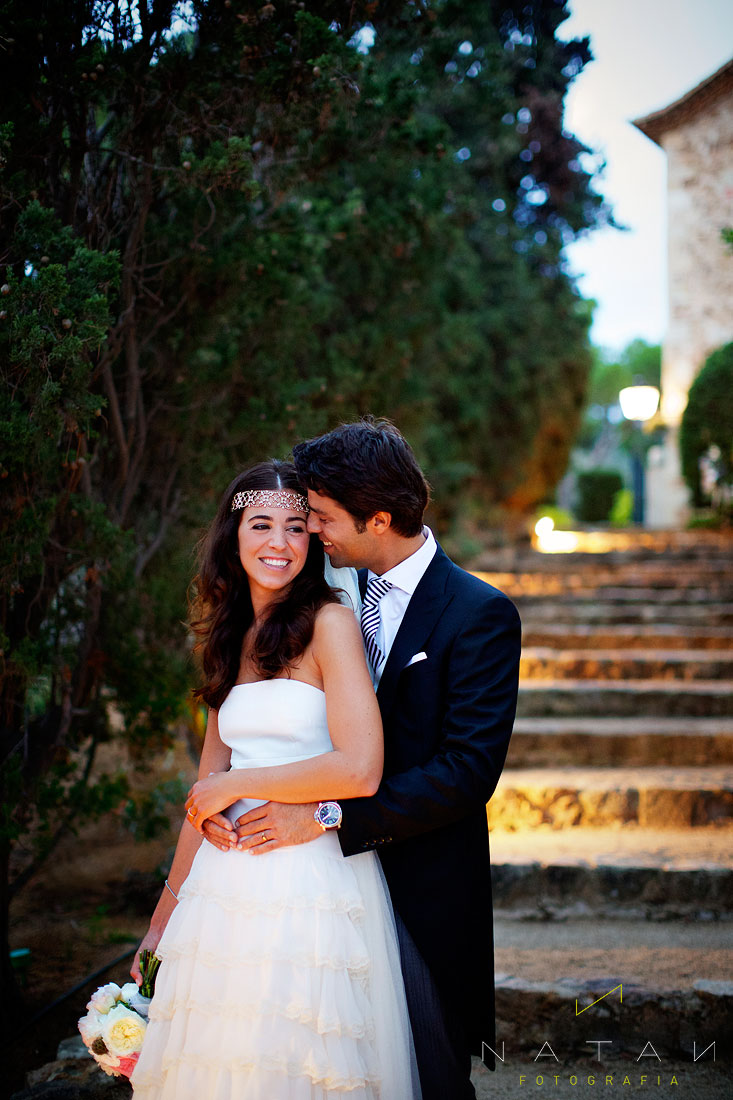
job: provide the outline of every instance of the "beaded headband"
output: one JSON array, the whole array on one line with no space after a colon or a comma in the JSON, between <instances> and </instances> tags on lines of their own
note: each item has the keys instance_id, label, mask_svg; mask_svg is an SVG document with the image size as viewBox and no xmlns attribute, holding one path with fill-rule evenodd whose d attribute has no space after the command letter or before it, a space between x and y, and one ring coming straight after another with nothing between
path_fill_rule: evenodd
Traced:
<instances>
[{"instance_id":1,"label":"beaded headband","mask_svg":"<svg viewBox=\"0 0 733 1100\"><path fill-rule=\"evenodd\" d=\"M234 494L231 507L232 512L243 509L249 506L287 508L307 514L310 510L306 497L292 490L259 490L251 489Z\"/></svg>"}]
</instances>

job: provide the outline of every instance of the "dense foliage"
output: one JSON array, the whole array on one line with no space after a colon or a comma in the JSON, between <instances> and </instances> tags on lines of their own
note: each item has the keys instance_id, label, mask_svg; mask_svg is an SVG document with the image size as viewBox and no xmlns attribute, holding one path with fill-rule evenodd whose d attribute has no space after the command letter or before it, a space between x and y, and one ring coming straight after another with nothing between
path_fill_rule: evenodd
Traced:
<instances>
[{"instance_id":1,"label":"dense foliage","mask_svg":"<svg viewBox=\"0 0 733 1100\"><path fill-rule=\"evenodd\" d=\"M710 502L711 488L721 503L726 502L729 511L733 484L733 342L713 351L692 384L680 428L679 441L683 474L692 492L694 504L699 507ZM707 457L713 475L712 484L707 487L703 485L701 477L701 461Z\"/></svg>"},{"instance_id":2,"label":"dense foliage","mask_svg":"<svg viewBox=\"0 0 733 1100\"><path fill-rule=\"evenodd\" d=\"M404 428L427 466L445 523L470 499L530 507L561 474L584 395L589 315L563 268L562 245L604 216L584 166L582 147L561 128L565 88L589 57L587 42L559 42L554 33L567 14L563 0L363 3L123 0L0 0L4 81L0 160L0 318L2 531L0 611L3 833L0 882L7 883L12 851L20 885L73 822L131 798L126 777L97 775L97 746L120 730L138 761L166 741L189 687L183 619L193 540L233 470L258 457L285 454L295 440L362 412L390 415Z\"/></svg>"},{"instance_id":3,"label":"dense foliage","mask_svg":"<svg viewBox=\"0 0 733 1100\"><path fill-rule=\"evenodd\" d=\"M577 518L583 522L590 523L606 522L611 514L617 494L623 489L623 478L617 470L598 468L579 472L577 476L577 499L576 510Z\"/></svg>"}]
</instances>

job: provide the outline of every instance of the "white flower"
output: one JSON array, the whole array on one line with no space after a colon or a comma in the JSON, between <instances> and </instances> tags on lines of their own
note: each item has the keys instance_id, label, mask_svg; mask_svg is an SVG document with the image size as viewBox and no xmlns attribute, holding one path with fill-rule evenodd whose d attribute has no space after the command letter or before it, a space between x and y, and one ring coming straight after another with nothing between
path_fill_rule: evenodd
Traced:
<instances>
[{"instance_id":1,"label":"white flower","mask_svg":"<svg viewBox=\"0 0 733 1100\"><path fill-rule=\"evenodd\" d=\"M137 983L128 983L122 987L120 1000L140 1015L147 1020L149 1006L151 998L141 996Z\"/></svg>"},{"instance_id":2,"label":"white flower","mask_svg":"<svg viewBox=\"0 0 733 1100\"><path fill-rule=\"evenodd\" d=\"M125 1056L141 1050L146 1028L146 1022L135 1012L120 1004L110 1010L104 1017L102 1021L103 1030L102 1035L110 1053L114 1055Z\"/></svg>"},{"instance_id":3,"label":"white flower","mask_svg":"<svg viewBox=\"0 0 733 1100\"><path fill-rule=\"evenodd\" d=\"M90 1009L87 1015L81 1018L78 1022L78 1027L83 1040L88 1047L100 1036L102 1031L101 1016L95 1009Z\"/></svg>"},{"instance_id":4,"label":"white flower","mask_svg":"<svg viewBox=\"0 0 733 1100\"><path fill-rule=\"evenodd\" d=\"M92 996L91 1000L87 1005L87 1009L94 1009L98 1012L103 1014L108 1012L115 1005L119 998L121 990L117 983L111 982L99 988Z\"/></svg>"}]
</instances>

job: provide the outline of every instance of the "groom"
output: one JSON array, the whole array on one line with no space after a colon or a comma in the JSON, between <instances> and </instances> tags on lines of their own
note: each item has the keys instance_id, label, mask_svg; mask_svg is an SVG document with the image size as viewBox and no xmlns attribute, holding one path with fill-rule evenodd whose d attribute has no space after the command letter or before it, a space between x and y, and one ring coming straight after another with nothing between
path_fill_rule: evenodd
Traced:
<instances>
[{"instance_id":1,"label":"groom","mask_svg":"<svg viewBox=\"0 0 733 1100\"><path fill-rule=\"evenodd\" d=\"M360 568L363 633L384 725L385 755L384 777L374 797L343 800L339 839L346 857L373 848L379 853L395 910L405 983L424 1100L468 1100L476 1096L470 1082L471 1052L482 1053L482 1041L494 1047L494 982L490 868L486 804L497 784L507 752L516 705L521 626L515 607L502 593L453 565L422 521L428 498L428 486L408 443L391 423L368 420L346 425L294 448L294 462L309 493L308 530L318 535L333 565ZM321 833L312 806L267 803L240 818L238 831L255 853L310 840Z\"/></svg>"}]
</instances>

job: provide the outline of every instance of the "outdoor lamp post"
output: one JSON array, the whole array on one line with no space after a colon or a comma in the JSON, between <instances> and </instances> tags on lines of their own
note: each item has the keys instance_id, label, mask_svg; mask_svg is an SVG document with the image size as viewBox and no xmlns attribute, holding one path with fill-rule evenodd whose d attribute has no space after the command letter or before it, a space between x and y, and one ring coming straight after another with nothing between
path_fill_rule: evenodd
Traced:
<instances>
[{"instance_id":1,"label":"outdoor lamp post","mask_svg":"<svg viewBox=\"0 0 733 1100\"><path fill-rule=\"evenodd\" d=\"M632 440L633 522L641 526L644 522L645 469L642 436L642 423L652 418L657 411L660 394L657 387L648 385L632 385L621 390L619 394L619 402L624 417L633 423L634 429Z\"/></svg>"}]
</instances>

